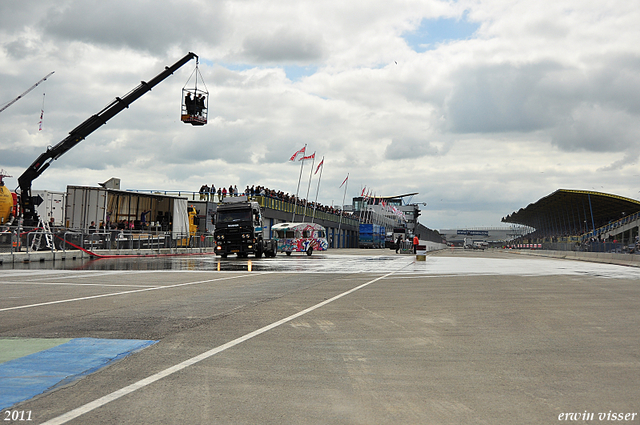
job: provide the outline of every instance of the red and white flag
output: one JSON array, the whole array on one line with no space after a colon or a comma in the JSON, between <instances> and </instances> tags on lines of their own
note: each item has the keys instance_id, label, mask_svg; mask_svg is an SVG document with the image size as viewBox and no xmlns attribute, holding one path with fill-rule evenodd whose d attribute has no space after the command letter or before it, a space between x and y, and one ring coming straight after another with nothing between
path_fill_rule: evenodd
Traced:
<instances>
[{"instance_id":1,"label":"red and white flag","mask_svg":"<svg viewBox=\"0 0 640 425\"><path fill-rule=\"evenodd\" d=\"M366 185L362 190L361 197L364 197L365 195L366 189Z\"/></svg>"},{"instance_id":2,"label":"red and white flag","mask_svg":"<svg viewBox=\"0 0 640 425\"><path fill-rule=\"evenodd\" d=\"M44 107L45 93L43 93L43 98L41 112L39 124L39 131L42 131L43 121Z\"/></svg>"},{"instance_id":3,"label":"red and white flag","mask_svg":"<svg viewBox=\"0 0 640 425\"><path fill-rule=\"evenodd\" d=\"M310 159L314 159L315 157L315 151L312 155L308 156L303 156L303 157L298 160L301 161L302 161Z\"/></svg>"},{"instance_id":4,"label":"red and white flag","mask_svg":"<svg viewBox=\"0 0 640 425\"><path fill-rule=\"evenodd\" d=\"M295 161L296 157L301 154L304 154L306 150L306 146L304 147L295 153L291 156L290 161Z\"/></svg>"},{"instance_id":5,"label":"red and white flag","mask_svg":"<svg viewBox=\"0 0 640 425\"><path fill-rule=\"evenodd\" d=\"M346 183L348 179L348 174L347 176L340 186L339 188L340 188Z\"/></svg>"},{"instance_id":6,"label":"red and white flag","mask_svg":"<svg viewBox=\"0 0 640 425\"><path fill-rule=\"evenodd\" d=\"M318 165L314 174L314 175L317 174L318 171L323 164L324 160L324 157L321 162Z\"/></svg>"}]
</instances>

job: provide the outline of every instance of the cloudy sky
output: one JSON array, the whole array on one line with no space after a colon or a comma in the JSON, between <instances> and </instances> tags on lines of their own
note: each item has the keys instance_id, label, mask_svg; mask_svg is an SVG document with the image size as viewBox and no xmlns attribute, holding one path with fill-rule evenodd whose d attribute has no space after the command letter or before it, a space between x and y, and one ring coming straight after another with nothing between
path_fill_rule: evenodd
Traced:
<instances>
[{"instance_id":1,"label":"cloudy sky","mask_svg":"<svg viewBox=\"0 0 640 425\"><path fill-rule=\"evenodd\" d=\"M48 80L0 114L0 167L14 177L5 180L12 190L23 171L50 145L55 145L84 120L191 51L200 56L199 68L209 93L209 124L201 128L180 123L181 92L196 66L193 60L52 164L33 184L34 189L64 191L67 185L95 185L117 176L125 189L198 190L202 184L247 186L257 184L295 194L301 166L288 158L303 146L325 160L318 201L328 205L342 203L341 183L349 172L348 200L365 186L380 196L419 192L411 201L425 203L420 221L430 228L501 226L500 218L561 188L593 190L639 199L640 106L640 5L623 0L459 0L311 1L121 0L99 1L73 0L9 0L0 2L0 106L5 105L51 71L56 71ZM301 195L306 195L310 164L304 168ZM43 98L45 111L42 131L38 129ZM310 198L314 199L317 180L312 180Z\"/></svg>"}]
</instances>

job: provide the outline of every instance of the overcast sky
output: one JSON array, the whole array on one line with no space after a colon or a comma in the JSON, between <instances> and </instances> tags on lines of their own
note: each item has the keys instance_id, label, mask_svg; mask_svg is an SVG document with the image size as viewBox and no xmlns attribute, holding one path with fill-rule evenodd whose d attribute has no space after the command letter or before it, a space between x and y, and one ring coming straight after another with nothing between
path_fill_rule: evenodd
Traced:
<instances>
[{"instance_id":1,"label":"overcast sky","mask_svg":"<svg viewBox=\"0 0 640 425\"><path fill-rule=\"evenodd\" d=\"M635 2L590 0L324 1L111 0L107 1L56 0L0 1L0 107L15 98L51 71L56 71L48 80L0 114L0 166L14 177L5 179L11 190L17 186L17 178L48 146L57 144L76 126L192 50L200 57L199 67L209 92L209 124L199 128L180 122L181 91L196 66L193 60L52 164L33 184L34 189L65 191L67 185L95 185L118 176L124 189L198 190L202 184L244 187L255 184L295 194L301 165L288 160L302 145L325 159L318 202L341 205L344 190L338 188L349 172L347 200L359 195L364 185L379 196L419 192L410 201L423 203L421 223L433 229L464 227L502 226L501 218L561 188L599 191L639 199L640 69L640 7ZM311 163L305 165L300 193L306 195ZM310 198L314 200L317 180L312 180ZM44 97L43 130L38 127Z\"/></svg>"}]
</instances>

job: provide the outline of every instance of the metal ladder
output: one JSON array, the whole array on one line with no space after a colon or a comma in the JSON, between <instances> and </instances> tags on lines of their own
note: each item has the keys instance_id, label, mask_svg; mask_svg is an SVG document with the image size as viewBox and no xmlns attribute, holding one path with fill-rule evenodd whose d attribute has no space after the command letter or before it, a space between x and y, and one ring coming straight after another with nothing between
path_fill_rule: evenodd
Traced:
<instances>
[{"instance_id":1,"label":"metal ladder","mask_svg":"<svg viewBox=\"0 0 640 425\"><path fill-rule=\"evenodd\" d=\"M40 218L38 226L40 229L36 231L36 235L35 235L30 248L33 251L40 249L41 244L42 240L42 236L44 235L47 248L52 249L53 245L53 236L50 228L49 223Z\"/></svg>"}]
</instances>

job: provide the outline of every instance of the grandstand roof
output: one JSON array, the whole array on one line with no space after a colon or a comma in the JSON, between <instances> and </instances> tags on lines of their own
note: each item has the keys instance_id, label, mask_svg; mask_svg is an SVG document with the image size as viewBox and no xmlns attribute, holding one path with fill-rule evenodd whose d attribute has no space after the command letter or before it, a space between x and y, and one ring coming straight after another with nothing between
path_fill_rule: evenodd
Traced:
<instances>
[{"instance_id":1,"label":"grandstand roof","mask_svg":"<svg viewBox=\"0 0 640 425\"><path fill-rule=\"evenodd\" d=\"M370 196L369 197L373 199L383 199L385 200L398 199L406 197L413 196L418 194L418 192L414 192L416 193L411 193L399 195L389 196L376 195ZM365 197L363 196L359 196L354 198L355 199L359 199Z\"/></svg>"},{"instance_id":2,"label":"grandstand roof","mask_svg":"<svg viewBox=\"0 0 640 425\"><path fill-rule=\"evenodd\" d=\"M640 211L640 202L632 199L616 195L592 191L559 189L551 194L503 218L502 222L512 223L524 225L539 229L552 229L557 233L575 233L585 227L589 229L596 228L613 220L618 220L624 215L628 215Z\"/></svg>"}]
</instances>

